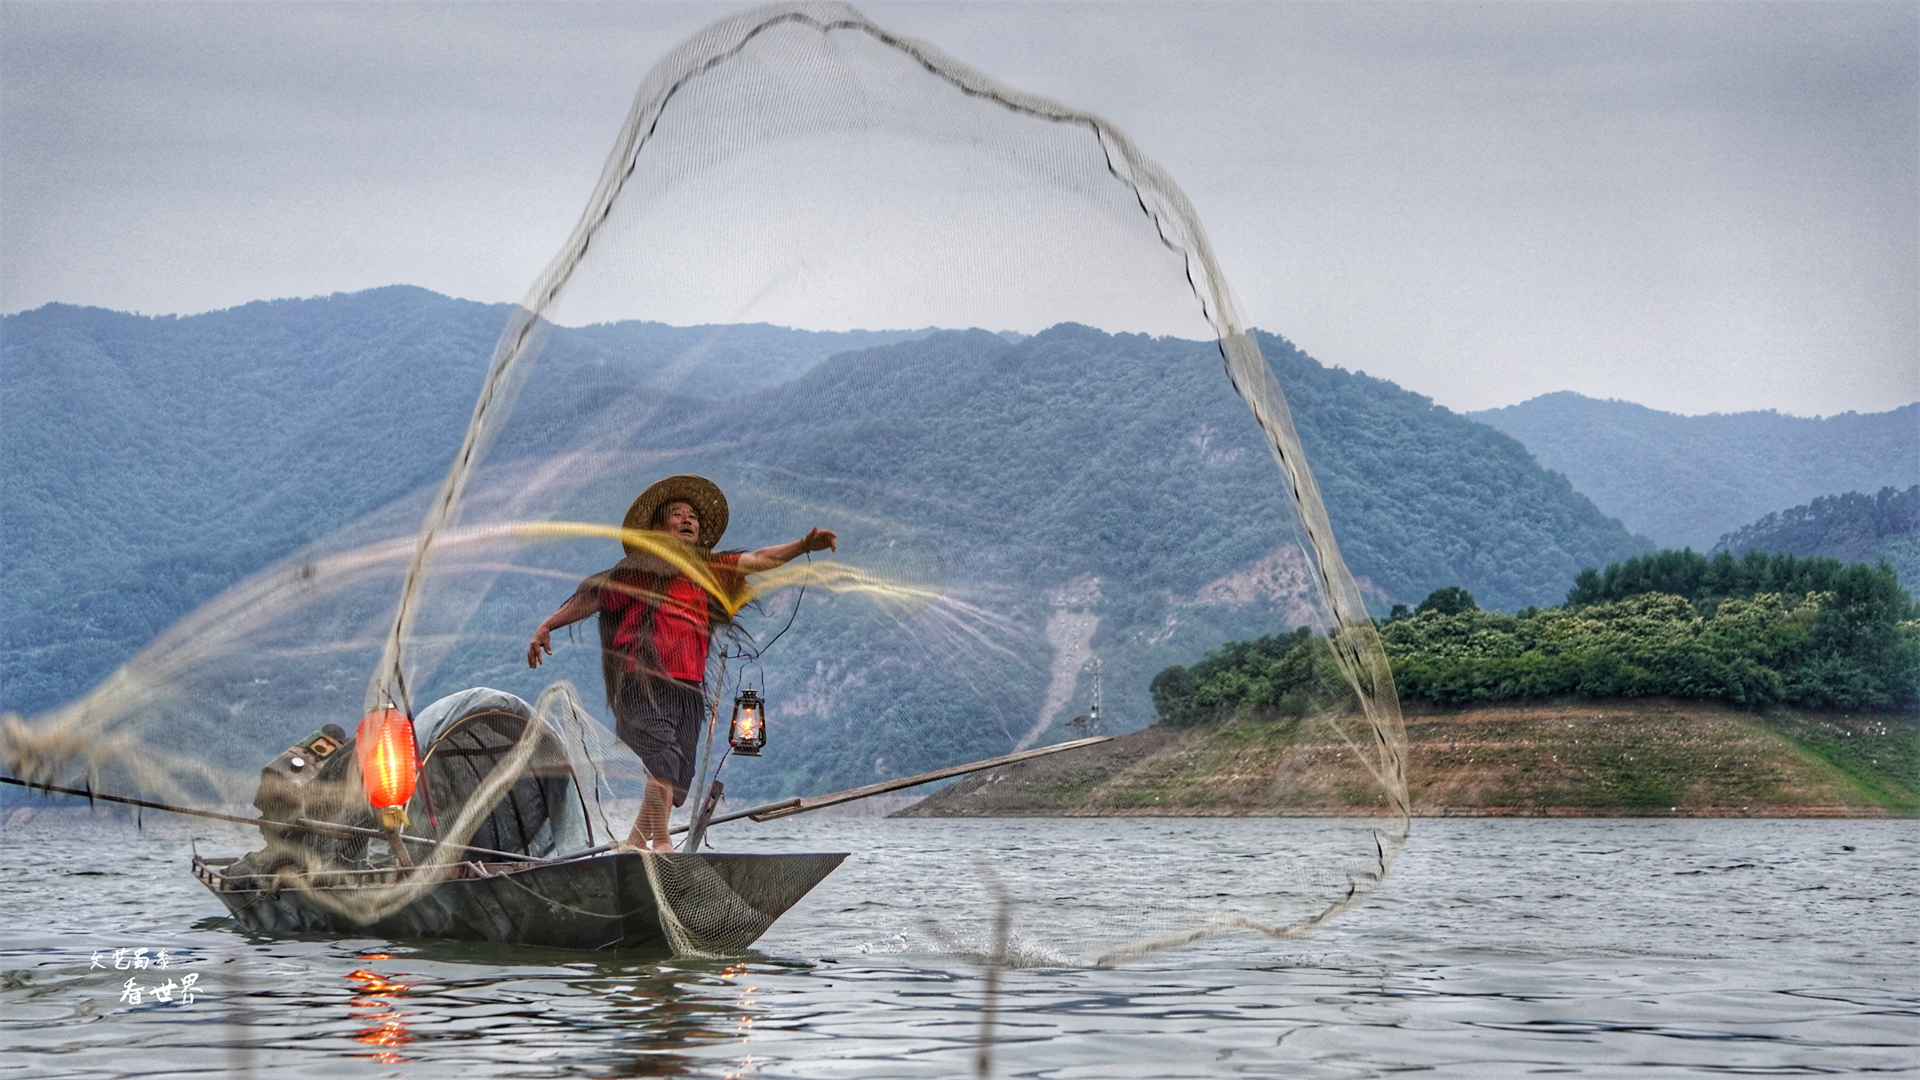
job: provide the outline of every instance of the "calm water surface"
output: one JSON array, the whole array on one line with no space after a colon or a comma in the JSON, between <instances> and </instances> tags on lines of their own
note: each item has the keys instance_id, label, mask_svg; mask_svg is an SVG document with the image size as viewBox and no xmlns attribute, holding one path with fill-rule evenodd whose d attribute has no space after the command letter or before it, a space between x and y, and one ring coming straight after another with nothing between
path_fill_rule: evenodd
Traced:
<instances>
[{"instance_id":1,"label":"calm water surface","mask_svg":"<svg viewBox=\"0 0 1920 1080\"><path fill-rule=\"evenodd\" d=\"M977 967L932 945L926 919L962 920L948 883L977 880L973 851L994 856L1017 894L1019 857L1099 849L1170 892L1291 826L1270 821L916 821L795 819L717 836L722 846L854 851L858 854L772 929L753 955L729 963L420 942L260 940L238 933L188 871L190 842L215 855L251 847L244 831L148 821L146 826L45 815L0 832L0 1076L161 1076L223 1072L322 1076L971 1077L986 985ZM1505 820L1422 820L1389 881L1370 902L1304 942L1238 935L1112 971L1034 966L1005 972L992 1051L995 1075L1061 1078L1184 1077L1367 1077L1412 1070L1447 1077L1920 1074L1920 824L1910 822ZM1018 908L1019 925L1055 938L1074 929L1036 921L1099 916L1035 900ZM114 949L168 950L169 968L113 969ZM147 987L176 983L172 1001L125 1001L126 980ZM195 974L191 1005L176 987Z\"/></svg>"}]
</instances>

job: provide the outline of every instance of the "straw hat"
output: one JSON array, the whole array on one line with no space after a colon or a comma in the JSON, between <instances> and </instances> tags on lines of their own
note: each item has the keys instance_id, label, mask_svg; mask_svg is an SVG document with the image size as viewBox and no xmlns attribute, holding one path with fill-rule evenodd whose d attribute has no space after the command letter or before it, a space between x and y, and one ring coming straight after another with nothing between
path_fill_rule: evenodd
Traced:
<instances>
[{"instance_id":1,"label":"straw hat","mask_svg":"<svg viewBox=\"0 0 1920 1080\"><path fill-rule=\"evenodd\" d=\"M693 507L702 525L697 546L711 548L717 543L727 528L729 515L727 500L715 483L703 477L683 474L667 477L652 484L633 502L624 519L623 526L626 530L641 531L650 528L654 514L660 506L673 502L685 502ZM623 544L629 554L635 554L638 549L631 542Z\"/></svg>"}]
</instances>

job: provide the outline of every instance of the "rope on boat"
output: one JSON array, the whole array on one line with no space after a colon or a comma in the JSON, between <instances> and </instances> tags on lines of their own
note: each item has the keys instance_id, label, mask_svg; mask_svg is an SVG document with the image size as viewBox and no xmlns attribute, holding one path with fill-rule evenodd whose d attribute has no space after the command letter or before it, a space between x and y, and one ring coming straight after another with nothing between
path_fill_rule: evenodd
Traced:
<instances>
[{"instance_id":1,"label":"rope on boat","mask_svg":"<svg viewBox=\"0 0 1920 1080\"><path fill-rule=\"evenodd\" d=\"M0 774L0 782L46 792L64 794L246 825L332 837L339 839L353 838L390 839L388 834L379 830L302 818L294 822L282 822L256 817L252 818L128 797L32 782ZM539 857L469 845L458 845L464 851L480 855L495 856L505 861L542 864L570 860L610 849L614 845L605 845L584 851L556 857ZM436 847L440 842L433 839L401 834L401 841Z\"/></svg>"}]
</instances>

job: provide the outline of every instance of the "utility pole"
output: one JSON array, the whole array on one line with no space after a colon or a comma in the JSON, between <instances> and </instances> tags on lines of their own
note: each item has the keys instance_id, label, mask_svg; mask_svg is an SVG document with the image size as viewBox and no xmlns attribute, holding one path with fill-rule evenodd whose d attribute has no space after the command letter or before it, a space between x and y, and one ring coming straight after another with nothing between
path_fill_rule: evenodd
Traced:
<instances>
[{"instance_id":1,"label":"utility pole","mask_svg":"<svg viewBox=\"0 0 1920 1080\"><path fill-rule=\"evenodd\" d=\"M1087 662L1082 671L1092 672L1093 685L1090 709L1088 713L1076 716L1066 723L1069 729L1082 736L1090 736L1099 733L1101 702L1101 661L1096 657Z\"/></svg>"}]
</instances>

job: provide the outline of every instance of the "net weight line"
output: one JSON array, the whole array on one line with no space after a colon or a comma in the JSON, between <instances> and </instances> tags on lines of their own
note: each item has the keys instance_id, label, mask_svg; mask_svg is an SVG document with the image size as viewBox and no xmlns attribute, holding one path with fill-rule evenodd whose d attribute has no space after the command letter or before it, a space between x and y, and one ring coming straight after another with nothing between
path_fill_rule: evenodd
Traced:
<instances>
[{"instance_id":1,"label":"net weight line","mask_svg":"<svg viewBox=\"0 0 1920 1080\"><path fill-rule=\"evenodd\" d=\"M820 796L790 798L712 817L704 823L710 825L747 818L760 822L776 819L925 784L957 776L1111 741L1111 736L1095 736L960 765ZM670 830L675 834L687 832L691 825L678 825Z\"/></svg>"}]
</instances>

